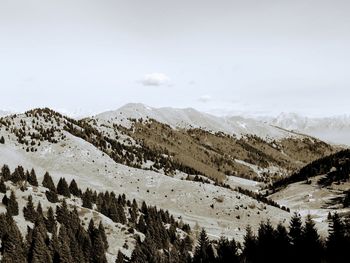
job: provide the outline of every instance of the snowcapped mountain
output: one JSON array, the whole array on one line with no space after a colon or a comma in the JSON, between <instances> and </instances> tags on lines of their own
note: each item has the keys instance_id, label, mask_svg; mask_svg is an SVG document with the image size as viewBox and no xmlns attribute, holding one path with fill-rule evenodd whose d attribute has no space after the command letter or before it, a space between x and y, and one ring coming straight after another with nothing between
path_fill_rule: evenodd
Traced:
<instances>
[{"instance_id":1,"label":"snowcapped mountain","mask_svg":"<svg viewBox=\"0 0 350 263\"><path fill-rule=\"evenodd\" d=\"M2 117L12 114L12 112L4 110L0 110L0 117Z\"/></svg>"},{"instance_id":2,"label":"snowcapped mountain","mask_svg":"<svg viewBox=\"0 0 350 263\"><path fill-rule=\"evenodd\" d=\"M350 116L348 115L330 117L318 118L312 118L306 117L293 113L282 113L275 118L266 118L265 121L270 124L278 126L282 128L307 134L321 139L330 142L338 144L350 145Z\"/></svg>"},{"instance_id":3,"label":"snowcapped mountain","mask_svg":"<svg viewBox=\"0 0 350 263\"><path fill-rule=\"evenodd\" d=\"M261 121L237 116L235 117L220 117L201 112L191 108L179 109L167 107L163 108L155 108L147 106L143 104L135 103L130 103L114 111L110 111L99 114L95 116L97 119L113 121L113 122L121 124L126 124L128 118L135 119L154 119L158 121L169 125L175 128L183 128L187 129L196 128L200 128L208 131L219 132L223 132L231 135L234 134L239 137L243 135L256 135L263 138L279 139L294 135L293 134L272 126Z\"/></svg>"}]
</instances>

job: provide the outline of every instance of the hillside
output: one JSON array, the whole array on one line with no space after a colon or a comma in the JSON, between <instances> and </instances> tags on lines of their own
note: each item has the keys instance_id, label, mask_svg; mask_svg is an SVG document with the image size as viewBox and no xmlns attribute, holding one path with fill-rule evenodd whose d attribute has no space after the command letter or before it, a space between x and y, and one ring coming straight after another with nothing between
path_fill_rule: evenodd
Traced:
<instances>
[{"instance_id":1,"label":"hillside","mask_svg":"<svg viewBox=\"0 0 350 263\"><path fill-rule=\"evenodd\" d=\"M59 206L63 205L64 198L73 216L79 215L80 224L85 230L90 218L94 218L95 226L102 220L108 241L114 245L104 250L108 262L114 262L120 250L127 258L139 251L138 244L143 250L162 251L159 256L164 256L164 244L158 244L158 249L150 248L150 242L142 242L147 233L136 227L128 220L113 216L109 209L102 209L97 200L98 193L103 193L109 201L105 205L125 199L131 201L124 207L126 219L131 216L128 212L132 199L139 205L145 202L168 212L177 223L176 228L188 224L192 229L190 235L192 240L197 238L202 227L211 240L218 240L222 235L242 243L248 224L254 232L263 226L261 222L268 222L272 227L287 226L293 212L298 211L305 215L310 212L310 206L304 209L296 204L290 192L279 192L267 198L259 193L266 183L271 183L281 178L288 178L289 174L312 161L333 153L336 149L326 143L307 136L291 135L278 139L264 139L251 134L233 136L222 132L214 132L206 129L173 127L153 119L133 119L128 117L116 122L97 118L75 120L47 108L31 110L25 113L7 116L0 118L0 150L1 164L7 164L12 172L10 177L2 175L6 180L6 196L10 196L11 190L16 194L21 212L31 195L36 208L40 200L44 218L48 216L47 212L50 205L56 210L56 201L52 204L53 193L47 194L47 185L29 187L22 181L29 176L20 170L19 165L25 170L35 169L38 182L42 182L48 170L54 184L62 186L62 178L68 182L75 181L79 187L82 195L78 196L59 196ZM316 206L313 215L321 235L325 237L329 228L325 213L321 206ZM14 218L22 235L26 236L27 226L34 227L20 211ZM86 207L80 197L93 195L92 207ZM111 192L120 197L110 200ZM298 185L298 190L304 194L302 186ZM169 224L169 220L162 223ZM6 211L3 205L2 212Z\"/></svg>"},{"instance_id":2,"label":"hillside","mask_svg":"<svg viewBox=\"0 0 350 263\"><path fill-rule=\"evenodd\" d=\"M308 136L299 135L277 128L249 120L249 124L243 120L227 122L220 118L187 109L182 110L167 108L156 109L139 104L129 104L116 111L103 113L91 118L82 120L93 127L105 136L109 137L120 136L120 131L143 149L148 151L147 155L153 157L152 163L145 164L138 155L132 161L139 160L137 165L154 169L165 168L165 172L169 174L174 173L174 168L185 172L199 173L219 182L224 182L226 175L233 175L265 182L271 182L310 162L334 151L331 146ZM269 136L258 137L262 130L266 130ZM247 129L236 129L244 124ZM233 124L229 127L222 124ZM165 155L169 158L164 160Z\"/></svg>"},{"instance_id":3,"label":"hillside","mask_svg":"<svg viewBox=\"0 0 350 263\"><path fill-rule=\"evenodd\" d=\"M45 171L49 171L56 183L60 177L65 177L68 181L75 179L82 189L89 187L101 191L108 190L126 194L129 199L134 199L156 205L161 208L166 209L192 226L197 224L206 228L211 237L218 238L224 231L226 236L241 238L246 224L249 223L256 228L261 219L273 218L274 224L289 217L289 213L257 201L252 198L238 192L212 184L183 180L188 175L178 171L178 176L171 177L159 172L129 167L118 163L108 155L93 144L89 143L86 137L87 133L78 137L62 128L69 125L81 130L79 123L49 110L35 110L22 115L13 116L3 119L3 124L1 128L1 133L5 138L5 144L0 144L0 154L3 163L8 164L12 169L20 164L27 169L35 168L38 174L38 181ZM92 132L90 138L97 138ZM259 214L259 218L254 217L253 214ZM136 149L141 146L132 146ZM129 144L125 140L125 145Z\"/></svg>"},{"instance_id":4,"label":"hillside","mask_svg":"<svg viewBox=\"0 0 350 263\"><path fill-rule=\"evenodd\" d=\"M272 193L269 197L281 205L287 206L293 210L297 210L304 214L312 214L320 221L325 221L329 213L336 211L344 217L350 213L349 205L350 173L350 150L343 150L336 153L314 161L304 167L289 177L276 182L273 186Z\"/></svg>"}]
</instances>

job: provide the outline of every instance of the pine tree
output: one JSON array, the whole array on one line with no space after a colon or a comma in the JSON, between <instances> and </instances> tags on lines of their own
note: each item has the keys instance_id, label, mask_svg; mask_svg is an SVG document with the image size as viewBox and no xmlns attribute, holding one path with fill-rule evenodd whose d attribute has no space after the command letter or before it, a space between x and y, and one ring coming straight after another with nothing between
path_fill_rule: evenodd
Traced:
<instances>
[{"instance_id":1,"label":"pine tree","mask_svg":"<svg viewBox=\"0 0 350 263\"><path fill-rule=\"evenodd\" d=\"M292 257L294 261L298 261L298 259L300 259L302 251L302 223L300 215L296 213L295 212L291 219L289 229L289 235L292 247L291 246Z\"/></svg>"},{"instance_id":2,"label":"pine tree","mask_svg":"<svg viewBox=\"0 0 350 263\"><path fill-rule=\"evenodd\" d=\"M37 219L38 220L42 221L43 222L44 222L44 218L43 211L41 204L41 203L39 200L36 211Z\"/></svg>"},{"instance_id":3,"label":"pine tree","mask_svg":"<svg viewBox=\"0 0 350 263\"><path fill-rule=\"evenodd\" d=\"M83 202L82 206L89 209L92 209L92 198L91 191L88 189L87 189L82 196L82 202Z\"/></svg>"},{"instance_id":4,"label":"pine tree","mask_svg":"<svg viewBox=\"0 0 350 263\"><path fill-rule=\"evenodd\" d=\"M302 247L303 251L304 259L307 262L319 262L321 261L322 251L322 245L320 239L320 237L316 230L315 225L310 215L308 215L305 222L305 225L302 232Z\"/></svg>"},{"instance_id":5,"label":"pine tree","mask_svg":"<svg viewBox=\"0 0 350 263\"><path fill-rule=\"evenodd\" d=\"M52 257L54 263L59 262L60 262L60 258L59 254L60 250L60 245L57 232L57 227L55 223L52 232L52 236L50 244L50 249Z\"/></svg>"},{"instance_id":6,"label":"pine tree","mask_svg":"<svg viewBox=\"0 0 350 263\"><path fill-rule=\"evenodd\" d=\"M246 228L246 233L244 237L244 241L243 258L244 258L246 262L258 262L256 261L257 253L257 241L255 235L254 235L250 225L249 224Z\"/></svg>"},{"instance_id":7,"label":"pine tree","mask_svg":"<svg viewBox=\"0 0 350 263\"><path fill-rule=\"evenodd\" d=\"M64 199L61 205L62 206L57 206L56 209L56 216L57 222L61 223L62 224L68 225L68 224L70 220L70 212L69 212L67 204L65 200Z\"/></svg>"},{"instance_id":8,"label":"pine tree","mask_svg":"<svg viewBox=\"0 0 350 263\"><path fill-rule=\"evenodd\" d=\"M57 191L51 176L50 176L48 172L47 172L44 174L44 178L42 183L43 187L45 187L52 191L53 192L57 192Z\"/></svg>"},{"instance_id":9,"label":"pine tree","mask_svg":"<svg viewBox=\"0 0 350 263\"><path fill-rule=\"evenodd\" d=\"M6 187L5 183L2 177L0 180L0 193L6 193L7 190Z\"/></svg>"},{"instance_id":10,"label":"pine tree","mask_svg":"<svg viewBox=\"0 0 350 263\"><path fill-rule=\"evenodd\" d=\"M6 194L5 194L2 200L2 204L6 206L8 206L9 199L8 198Z\"/></svg>"},{"instance_id":11,"label":"pine tree","mask_svg":"<svg viewBox=\"0 0 350 263\"><path fill-rule=\"evenodd\" d=\"M9 168L8 165L3 165L1 172L2 178L3 176L4 181L7 181L11 179L11 173Z\"/></svg>"},{"instance_id":12,"label":"pine tree","mask_svg":"<svg viewBox=\"0 0 350 263\"><path fill-rule=\"evenodd\" d=\"M46 229L41 223L35 225L33 232L32 243L30 244L29 257L29 261L35 263L39 263L46 262L48 263L53 262L52 260L50 251L46 244L45 240L47 239L46 230Z\"/></svg>"},{"instance_id":13,"label":"pine tree","mask_svg":"<svg viewBox=\"0 0 350 263\"><path fill-rule=\"evenodd\" d=\"M65 179L64 178L60 178L60 179L57 185L57 193L66 197L70 198L70 191L67 183Z\"/></svg>"},{"instance_id":14,"label":"pine tree","mask_svg":"<svg viewBox=\"0 0 350 263\"><path fill-rule=\"evenodd\" d=\"M275 249L276 257L279 261L283 260L285 262L291 262L289 254L290 254L290 242L288 234L286 227L281 224L283 223L279 223L277 226L275 233L276 239L276 245Z\"/></svg>"},{"instance_id":15,"label":"pine tree","mask_svg":"<svg viewBox=\"0 0 350 263\"><path fill-rule=\"evenodd\" d=\"M32 169L27 178L29 184L33 185L31 186L36 186L37 188L38 184L38 183L35 171L33 170L35 169Z\"/></svg>"},{"instance_id":16,"label":"pine tree","mask_svg":"<svg viewBox=\"0 0 350 263\"><path fill-rule=\"evenodd\" d=\"M67 233L66 228L64 224L62 224L60 228L58 239L59 243L59 253L58 251L59 257L59 262L66 263L72 263L73 261L69 245L70 242L69 237Z\"/></svg>"},{"instance_id":17,"label":"pine tree","mask_svg":"<svg viewBox=\"0 0 350 263\"><path fill-rule=\"evenodd\" d=\"M327 242L327 250L328 258L330 262L347 262L346 260L348 256L347 257L348 250L347 252L346 241L345 230L345 226L343 222L337 213L335 213L332 217L332 219L329 225L329 236Z\"/></svg>"},{"instance_id":18,"label":"pine tree","mask_svg":"<svg viewBox=\"0 0 350 263\"><path fill-rule=\"evenodd\" d=\"M0 144L5 144L5 140L3 136L1 136L0 140Z\"/></svg>"},{"instance_id":19,"label":"pine tree","mask_svg":"<svg viewBox=\"0 0 350 263\"><path fill-rule=\"evenodd\" d=\"M193 260L194 263L209 263L214 262L215 259L213 250L205 230L203 228L200 234L197 247L196 247L194 255Z\"/></svg>"},{"instance_id":20,"label":"pine tree","mask_svg":"<svg viewBox=\"0 0 350 263\"><path fill-rule=\"evenodd\" d=\"M45 192L46 197L49 202L53 203L57 203L59 200L58 201L58 196L56 192L54 191L49 190Z\"/></svg>"},{"instance_id":21,"label":"pine tree","mask_svg":"<svg viewBox=\"0 0 350 263\"><path fill-rule=\"evenodd\" d=\"M259 259L263 262L278 262L279 259L276 260L276 254L274 250L275 246L276 248L275 234L274 230L270 222L270 221L265 222L267 223L261 222L258 230L257 245L257 251Z\"/></svg>"},{"instance_id":22,"label":"pine tree","mask_svg":"<svg viewBox=\"0 0 350 263\"><path fill-rule=\"evenodd\" d=\"M31 194L28 198L28 201L26 207L23 208L23 213L24 217L26 220L34 223L37 217L36 211L35 210L34 205L32 201L32 197Z\"/></svg>"},{"instance_id":23,"label":"pine tree","mask_svg":"<svg viewBox=\"0 0 350 263\"><path fill-rule=\"evenodd\" d=\"M18 205L14 191L11 191L11 194L9 200L8 198L7 210L8 214L12 215L10 216L15 216L19 214L19 210Z\"/></svg>"},{"instance_id":24,"label":"pine tree","mask_svg":"<svg viewBox=\"0 0 350 263\"><path fill-rule=\"evenodd\" d=\"M218 255L217 259L217 263L227 263L225 262L237 263L239 262L238 249L237 245L234 239L233 238L230 242L226 237L221 237L218 242L217 249L217 255Z\"/></svg>"},{"instance_id":25,"label":"pine tree","mask_svg":"<svg viewBox=\"0 0 350 263\"><path fill-rule=\"evenodd\" d=\"M101 237L105 246L105 250L109 249L108 248L108 243L107 238L104 227L102 223L102 222L101 220L98 228L98 229L101 235Z\"/></svg>"},{"instance_id":26,"label":"pine tree","mask_svg":"<svg viewBox=\"0 0 350 263\"><path fill-rule=\"evenodd\" d=\"M105 254L105 245L103 240L101 234L98 229L94 229L92 236L93 260L94 263L107 263L106 257Z\"/></svg>"},{"instance_id":27,"label":"pine tree","mask_svg":"<svg viewBox=\"0 0 350 263\"><path fill-rule=\"evenodd\" d=\"M26 180L26 179L23 167L21 166L17 166L19 167L15 168L14 172L12 174L10 179L13 183L17 183L21 181Z\"/></svg>"},{"instance_id":28,"label":"pine tree","mask_svg":"<svg viewBox=\"0 0 350 263\"><path fill-rule=\"evenodd\" d=\"M125 261L124 260L124 256L119 249L118 253L117 258L115 262L116 263L124 263Z\"/></svg>"},{"instance_id":29,"label":"pine tree","mask_svg":"<svg viewBox=\"0 0 350 263\"><path fill-rule=\"evenodd\" d=\"M77 184L75 180L73 179L70 184L69 187L70 193L74 195L75 196L80 197L81 195L81 190L79 189Z\"/></svg>"},{"instance_id":30,"label":"pine tree","mask_svg":"<svg viewBox=\"0 0 350 263\"><path fill-rule=\"evenodd\" d=\"M10 214L6 216L7 224L6 232L4 235L2 239L2 253L3 251L1 263L23 263L27 262L25 254L24 245L23 243L21 234L18 228L12 218Z\"/></svg>"},{"instance_id":31,"label":"pine tree","mask_svg":"<svg viewBox=\"0 0 350 263\"><path fill-rule=\"evenodd\" d=\"M46 227L48 231L48 232L53 233L53 231L55 227L55 219L54 212L52 207L49 207L47 214L47 217L45 221Z\"/></svg>"}]
</instances>

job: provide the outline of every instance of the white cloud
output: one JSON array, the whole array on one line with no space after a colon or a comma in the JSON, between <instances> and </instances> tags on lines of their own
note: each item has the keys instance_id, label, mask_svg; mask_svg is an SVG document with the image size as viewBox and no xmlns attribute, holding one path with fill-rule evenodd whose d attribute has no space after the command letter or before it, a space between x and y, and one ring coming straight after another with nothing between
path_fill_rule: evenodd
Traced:
<instances>
[{"instance_id":1,"label":"white cloud","mask_svg":"<svg viewBox=\"0 0 350 263\"><path fill-rule=\"evenodd\" d=\"M212 100L212 97L209 95L205 95L201 96L198 100L201 102L206 103Z\"/></svg>"},{"instance_id":2,"label":"white cloud","mask_svg":"<svg viewBox=\"0 0 350 263\"><path fill-rule=\"evenodd\" d=\"M169 84L170 78L164 74L162 73L153 73L149 74L146 74L141 81L141 83L145 86L159 86Z\"/></svg>"}]
</instances>

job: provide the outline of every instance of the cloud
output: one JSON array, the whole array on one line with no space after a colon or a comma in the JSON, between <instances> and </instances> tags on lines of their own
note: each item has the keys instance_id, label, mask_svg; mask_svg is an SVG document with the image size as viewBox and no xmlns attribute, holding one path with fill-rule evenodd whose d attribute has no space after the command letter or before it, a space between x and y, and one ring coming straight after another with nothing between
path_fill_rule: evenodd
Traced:
<instances>
[{"instance_id":1,"label":"cloud","mask_svg":"<svg viewBox=\"0 0 350 263\"><path fill-rule=\"evenodd\" d=\"M169 84L170 78L164 74L162 73L153 73L149 74L146 74L141 81L141 83L145 86L159 86Z\"/></svg>"},{"instance_id":2,"label":"cloud","mask_svg":"<svg viewBox=\"0 0 350 263\"><path fill-rule=\"evenodd\" d=\"M212 100L212 97L209 95L205 95L201 96L198 100L201 102L206 103Z\"/></svg>"}]
</instances>

